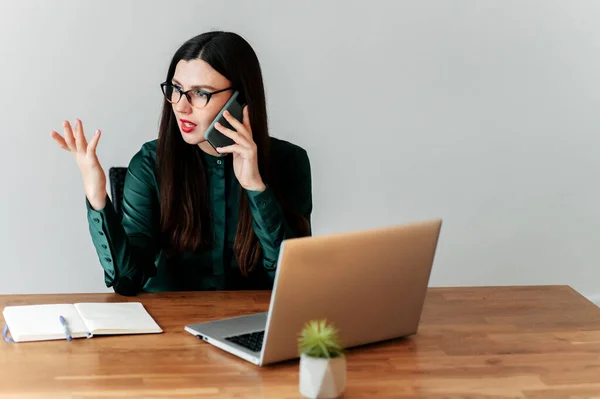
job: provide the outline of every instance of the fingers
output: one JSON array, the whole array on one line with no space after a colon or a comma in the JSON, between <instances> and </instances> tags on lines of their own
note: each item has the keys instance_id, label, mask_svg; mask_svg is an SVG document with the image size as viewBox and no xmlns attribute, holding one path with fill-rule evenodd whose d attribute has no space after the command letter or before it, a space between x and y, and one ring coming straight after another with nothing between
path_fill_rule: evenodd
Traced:
<instances>
[{"instance_id":1,"label":"fingers","mask_svg":"<svg viewBox=\"0 0 600 399\"><path fill-rule=\"evenodd\" d=\"M75 135L76 148L78 152L86 152L87 148L87 140L86 140L83 132L83 128L81 120L77 119L75 123Z\"/></svg>"},{"instance_id":2,"label":"fingers","mask_svg":"<svg viewBox=\"0 0 600 399\"><path fill-rule=\"evenodd\" d=\"M51 137L56 141L59 146L65 150L70 151L70 150L64 138L58 133L54 131L51 132Z\"/></svg>"},{"instance_id":3,"label":"fingers","mask_svg":"<svg viewBox=\"0 0 600 399\"><path fill-rule=\"evenodd\" d=\"M248 106L246 105L243 109L243 124L246 129L251 137L252 137L252 131L249 116Z\"/></svg>"},{"instance_id":4,"label":"fingers","mask_svg":"<svg viewBox=\"0 0 600 399\"><path fill-rule=\"evenodd\" d=\"M227 128L219 123L218 122L215 124L215 128L226 136L230 138L237 144L246 146L250 146L250 144L247 138L241 134L237 132Z\"/></svg>"},{"instance_id":5,"label":"fingers","mask_svg":"<svg viewBox=\"0 0 600 399\"><path fill-rule=\"evenodd\" d=\"M87 148L87 154L90 155L95 155L96 149L101 135L101 131L97 130L89 143L88 147Z\"/></svg>"},{"instance_id":6,"label":"fingers","mask_svg":"<svg viewBox=\"0 0 600 399\"><path fill-rule=\"evenodd\" d=\"M245 157L248 155L249 151L248 149L241 146L237 144L234 144L229 146L223 147L217 147L216 150L218 153L223 154L231 153L241 155Z\"/></svg>"},{"instance_id":7,"label":"fingers","mask_svg":"<svg viewBox=\"0 0 600 399\"><path fill-rule=\"evenodd\" d=\"M243 135L247 137L249 135L246 131L246 127L238 120L228 111L227 110L222 114L225 118L231 125L235 130L238 133Z\"/></svg>"},{"instance_id":8,"label":"fingers","mask_svg":"<svg viewBox=\"0 0 600 399\"><path fill-rule=\"evenodd\" d=\"M85 137L83 127L81 120L76 119L74 127L72 127L69 121L64 121L63 124L64 138L58 133L52 130L51 135L61 148L73 152L78 152L88 154L95 154L99 139L101 134L100 129L96 131L89 144L88 143Z\"/></svg>"},{"instance_id":9,"label":"fingers","mask_svg":"<svg viewBox=\"0 0 600 399\"><path fill-rule=\"evenodd\" d=\"M70 123L68 121L64 121L63 124L64 135L65 141L70 151L74 151L76 150L75 141Z\"/></svg>"}]
</instances>

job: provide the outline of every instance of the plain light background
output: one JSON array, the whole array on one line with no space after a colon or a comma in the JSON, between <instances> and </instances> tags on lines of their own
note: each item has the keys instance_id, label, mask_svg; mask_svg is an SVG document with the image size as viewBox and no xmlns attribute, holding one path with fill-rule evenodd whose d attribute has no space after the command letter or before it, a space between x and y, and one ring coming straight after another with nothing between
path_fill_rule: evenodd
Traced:
<instances>
[{"instance_id":1,"label":"plain light background","mask_svg":"<svg viewBox=\"0 0 600 399\"><path fill-rule=\"evenodd\" d=\"M0 147L0 217L1 293L104 292L103 273L89 236L81 178L72 156L57 147L48 134L66 119L81 118L90 135L97 128L104 130L98 152L104 168L126 165L144 142L156 138L162 100L159 85L165 78L170 57L185 40L207 30L222 29L238 32L250 42L261 60L266 86L271 134L303 146L309 152L313 173L313 230L316 235L443 217L444 224L431 279L431 286L568 284L593 300L600 298L600 211L599 167L600 1L501 1L267 1L30 1L1 1L0 50L0 117L3 135Z\"/></svg>"}]
</instances>

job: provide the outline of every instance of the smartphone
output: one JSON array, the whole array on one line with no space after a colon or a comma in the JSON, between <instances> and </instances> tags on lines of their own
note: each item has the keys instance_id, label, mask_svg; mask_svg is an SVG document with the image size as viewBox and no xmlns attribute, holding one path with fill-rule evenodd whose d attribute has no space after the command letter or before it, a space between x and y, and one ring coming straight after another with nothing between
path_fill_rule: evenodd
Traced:
<instances>
[{"instance_id":1,"label":"smartphone","mask_svg":"<svg viewBox=\"0 0 600 399\"><path fill-rule=\"evenodd\" d=\"M228 110L232 116L242 123L243 121L243 107L245 106L245 102L239 91L235 91L230 98L217 115L205 132L204 137L210 144L214 148L225 147L236 143L233 140L223 134L216 129L215 125L218 121L222 125L234 131L237 130L229 124L223 115L224 111ZM223 156L227 154L219 154Z\"/></svg>"}]
</instances>

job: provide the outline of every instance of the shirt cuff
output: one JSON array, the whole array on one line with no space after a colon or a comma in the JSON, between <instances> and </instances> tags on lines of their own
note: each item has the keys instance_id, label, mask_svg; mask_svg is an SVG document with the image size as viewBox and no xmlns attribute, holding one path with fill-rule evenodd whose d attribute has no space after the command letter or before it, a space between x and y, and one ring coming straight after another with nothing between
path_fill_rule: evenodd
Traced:
<instances>
[{"instance_id":1,"label":"shirt cuff","mask_svg":"<svg viewBox=\"0 0 600 399\"><path fill-rule=\"evenodd\" d=\"M282 219L280 206L272 190L268 187L263 191L258 191L246 190L252 215L259 228L268 234L273 234L281 227Z\"/></svg>"},{"instance_id":2,"label":"shirt cuff","mask_svg":"<svg viewBox=\"0 0 600 399\"><path fill-rule=\"evenodd\" d=\"M115 216L113 211L112 204L107 196L105 207L101 210L97 210L93 209L86 196L86 204L88 224L93 244L98 255L100 263L105 272L105 282L107 286L111 286L115 279L114 255L111 252L111 233L110 229L111 221Z\"/></svg>"},{"instance_id":3,"label":"shirt cuff","mask_svg":"<svg viewBox=\"0 0 600 399\"><path fill-rule=\"evenodd\" d=\"M265 191L260 192L247 190L249 206L253 219L253 225L255 232L263 250L263 267L268 270L275 270L278 256L281 243L284 236L284 218L278 201L271 189L267 187Z\"/></svg>"}]
</instances>

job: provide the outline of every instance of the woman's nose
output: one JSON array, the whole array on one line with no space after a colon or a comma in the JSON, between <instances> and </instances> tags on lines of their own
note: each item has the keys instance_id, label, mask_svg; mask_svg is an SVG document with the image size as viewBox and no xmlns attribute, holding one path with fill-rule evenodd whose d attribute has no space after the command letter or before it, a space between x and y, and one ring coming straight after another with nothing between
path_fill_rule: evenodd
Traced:
<instances>
[{"instance_id":1,"label":"woman's nose","mask_svg":"<svg viewBox=\"0 0 600 399\"><path fill-rule=\"evenodd\" d=\"M190 108L192 108L186 96L185 95L181 97L181 99L175 105L175 111L181 113L190 113L192 109Z\"/></svg>"}]
</instances>

